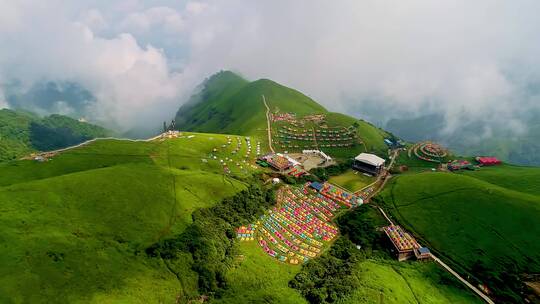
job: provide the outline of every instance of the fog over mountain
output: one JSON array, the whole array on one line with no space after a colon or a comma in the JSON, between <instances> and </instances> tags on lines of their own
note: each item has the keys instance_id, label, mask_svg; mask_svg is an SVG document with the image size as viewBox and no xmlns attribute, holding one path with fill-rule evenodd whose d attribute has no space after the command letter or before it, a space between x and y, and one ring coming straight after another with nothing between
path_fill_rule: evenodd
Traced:
<instances>
[{"instance_id":1,"label":"fog over mountain","mask_svg":"<svg viewBox=\"0 0 540 304\"><path fill-rule=\"evenodd\" d=\"M500 129L521 136L529 132L528 115L540 108L540 42L539 2L532 0L504 1L438 1L416 0L398 3L372 0L331 2L325 1L151 1L128 0L120 1L79 1L71 3L60 1L0 0L0 106L40 108L44 111L66 111L125 130L150 125L160 126L159 120L170 119L200 81L220 69L232 69L250 79L269 78L303 91L329 108L371 120L380 125L393 118L414 118L430 114L442 115L444 126L440 131L450 135L462 125L481 121L481 136L490 137ZM38 105L39 100L28 101L23 98L48 82L63 88L70 83L88 93L82 108L80 99L51 101L44 98L45 105Z\"/></svg>"}]
</instances>

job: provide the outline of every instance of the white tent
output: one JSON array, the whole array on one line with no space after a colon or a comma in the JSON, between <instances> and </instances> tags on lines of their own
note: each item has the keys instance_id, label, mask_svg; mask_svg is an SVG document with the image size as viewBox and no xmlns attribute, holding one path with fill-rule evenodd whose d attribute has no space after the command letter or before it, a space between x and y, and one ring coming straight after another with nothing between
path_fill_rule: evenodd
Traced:
<instances>
[{"instance_id":1,"label":"white tent","mask_svg":"<svg viewBox=\"0 0 540 304\"><path fill-rule=\"evenodd\" d=\"M378 167L382 166L385 162L385 160L373 154L366 153L362 153L355 157L356 162L357 161L359 161L373 166Z\"/></svg>"}]
</instances>

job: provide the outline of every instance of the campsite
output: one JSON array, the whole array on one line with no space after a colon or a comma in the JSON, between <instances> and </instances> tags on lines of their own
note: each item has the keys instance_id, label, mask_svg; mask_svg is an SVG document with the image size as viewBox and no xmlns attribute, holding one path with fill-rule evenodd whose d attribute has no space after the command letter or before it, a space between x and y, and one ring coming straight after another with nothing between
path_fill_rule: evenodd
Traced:
<instances>
[{"instance_id":1,"label":"campsite","mask_svg":"<svg viewBox=\"0 0 540 304\"><path fill-rule=\"evenodd\" d=\"M491 303L491 297L514 300L522 285L518 272L503 272L509 265L499 257L512 261L519 271L535 270L536 211L538 170L501 163L493 157L482 155L463 157L435 142L406 143L364 121L327 111L306 96L269 81L239 84L240 96L254 96L260 100L250 114L264 119L249 121L238 120L227 129L212 121L194 125L178 120L171 129L145 140L113 138L95 139L56 151L36 153L15 161L0 164L0 197L5 201L6 237L13 244L0 261L3 269L16 272L16 279L3 275L1 292L38 303L43 298L61 297L61 285L70 289L67 299L77 302L134 301L158 302L173 297L182 302L240 303L265 299L270 302L293 303L317 303L335 301L342 303L372 302L399 303L416 300L425 303ZM45 282L31 276L25 263L26 248L31 248L30 267L41 276L56 278ZM27 238L19 239L13 225L25 230ZM51 244L42 231L54 232L55 241ZM35 292L19 293L20 283ZM45 297L36 286L45 286L49 294ZM522 231L529 232L522 238L511 237ZM243 102L243 97L234 96L230 102ZM460 238L464 232L461 227L467 227L467 239ZM471 250L482 258L470 259ZM32 217L36 210L47 217ZM101 284L88 284L99 279Z\"/></svg>"}]
</instances>

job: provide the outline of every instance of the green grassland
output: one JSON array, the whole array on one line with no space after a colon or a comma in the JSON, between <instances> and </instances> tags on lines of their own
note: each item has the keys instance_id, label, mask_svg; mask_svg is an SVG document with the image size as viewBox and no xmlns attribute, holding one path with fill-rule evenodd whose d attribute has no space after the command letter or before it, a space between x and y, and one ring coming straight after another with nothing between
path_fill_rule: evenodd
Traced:
<instances>
[{"instance_id":1,"label":"green grassland","mask_svg":"<svg viewBox=\"0 0 540 304\"><path fill-rule=\"evenodd\" d=\"M192 134L193 138L182 138L149 142L135 142L108 140L98 141L83 147L67 151L46 162L22 161L9 162L0 166L0 225L2 232L0 239L0 302L63 303L105 303L132 302L145 303L172 302L177 295L196 292L196 280L188 266L175 265L174 269L184 269L181 281L163 261L149 258L144 254L144 249L162 238L182 232L191 222L191 213L198 208L209 207L226 197L230 197L247 186L242 178L248 176L253 169L241 170L235 165L231 165L231 175L224 175L222 165L216 160L201 161L213 153L220 158L231 157L240 163L245 151L245 143L239 155L231 156L232 145L227 145L226 135ZM213 152L214 147L220 147L217 152Z\"/></svg>"},{"instance_id":2,"label":"green grassland","mask_svg":"<svg viewBox=\"0 0 540 304\"><path fill-rule=\"evenodd\" d=\"M330 177L329 182L335 184L344 188L347 190L354 192L360 190L375 181L375 178L368 176L363 175L361 172L355 171L351 169L340 175Z\"/></svg>"},{"instance_id":3,"label":"green grassland","mask_svg":"<svg viewBox=\"0 0 540 304\"><path fill-rule=\"evenodd\" d=\"M540 271L540 227L538 220L540 213L540 198L537 194L538 170L513 167L501 167L499 168L483 168L479 171L461 174L443 173L426 173L399 176L388 184L381 196L390 212L397 220L416 235L421 237L421 242L428 245L462 272L491 286L505 284L503 276L516 273L536 273ZM476 270L481 268L490 271L490 279ZM514 177L511 182L509 176Z\"/></svg>"},{"instance_id":4,"label":"green grassland","mask_svg":"<svg viewBox=\"0 0 540 304\"><path fill-rule=\"evenodd\" d=\"M518 191L536 195L540 195L540 168L536 167L529 167L515 166L507 164L497 166L483 167L477 171L462 171L461 174L483 180L492 184Z\"/></svg>"},{"instance_id":5,"label":"green grassland","mask_svg":"<svg viewBox=\"0 0 540 304\"><path fill-rule=\"evenodd\" d=\"M357 267L356 275L360 281L361 287L356 289L354 293L348 298L338 302L342 304L365 303L423 303L427 304L438 303L482 303L482 301L463 287L434 263L408 263L399 262L386 259L370 259L360 263Z\"/></svg>"},{"instance_id":6,"label":"green grassland","mask_svg":"<svg viewBox=\"0 0 540 304\"><path fill-rule=\"evenodd\" d=\"M255 241L240 243L240 254L237 260L238 265L229 271L227 279L229 283L229 288L220 300L213 301L216 303L254 303L258 302L271 303L307 303L303 297L295 290L289 287L288 283L300 269L301 265L292 265L279 262L274 258L267 255Z\"/></svg>"}]
</instances>

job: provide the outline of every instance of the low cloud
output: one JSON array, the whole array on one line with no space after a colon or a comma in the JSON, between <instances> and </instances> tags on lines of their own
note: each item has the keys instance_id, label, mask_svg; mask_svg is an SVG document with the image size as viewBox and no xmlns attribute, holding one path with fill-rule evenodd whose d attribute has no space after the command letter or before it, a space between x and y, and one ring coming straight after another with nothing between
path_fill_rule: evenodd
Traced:
<instances>
[{"instance_id":1,"label":"low cloud","mask_svg":"<svg viewBox=\"0 0 540 304\"><path fill-rule=\"evenodd\" d=\"M444 113L447 134L469 121L482 121L488 124L484 133L487 137L501 127L517 133L526 132L525 116L532 111L540 111L538 93L530 87L539 82L540 22L536 15L540 4L534 0L504 1L438 1L416 0L401 3L371 0L330 2L250 1L161 1L79 2L67 5L34 1L0 1L0 78L17 78L30 87L34 82L46 80L77 82L96 97L95 107L87 114L125 129L146 124L159 125L159 121L173 116L178 106L185 101L194 87L205 77L221 69L237 70L251 79L266 77L299 89L331 109L370 119L383 124L392 117L409 117L431 113Z\"/></svg>"}]
</instances>

